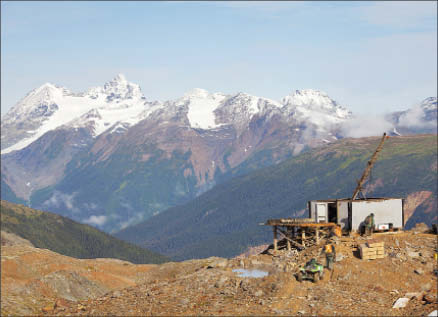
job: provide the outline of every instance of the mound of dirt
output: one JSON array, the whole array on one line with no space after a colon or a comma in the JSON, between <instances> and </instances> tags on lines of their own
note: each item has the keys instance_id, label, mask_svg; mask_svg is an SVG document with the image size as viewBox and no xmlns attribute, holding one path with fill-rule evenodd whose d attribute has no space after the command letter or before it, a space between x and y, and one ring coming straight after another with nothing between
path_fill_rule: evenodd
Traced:
<instances>
[{"instance_id":1,"label":"mound of dirt","mask_svg":"<svg viewBox=\"0 0 438 317\"><path fill-rule=\"evenodd\" d=\"M325 270L324 278L316 284L310 281L298 282L294 275L302 264L314 256L324 264L324 259L318 256L323 244L300 251L280 251L230 259L212 258L168 263L151 267L138 273L136 284L126 288L111 291L97 298L71 302L43 313L51 315L116 315L120 316L137 315L333 315L382 315L386 316L399 315L427 315L436 309L437 277L435 273L436 265L433 254L438 251L436 236L429 234L417 234L413 232L403 232L395 234L374 234L373 238L385 243L385 255L383 259L361 260L357 249L360 244L365 243L368 239L357 236L343 237L336 240L337 261L333 271ZM266 272L266 276L257 278L238 275L236 268L250 274L254 270ZM404 308L393 308L394 303L400 298L409 298Z\"/></svg>"},{"instance_id":2,"label":"mound of dirt","mask_svg":"<svg viewBox=\"0 0 438 317\"><path fill-rule=\"evenodd\" d=\"M58 310L64 305L82 300L99 297L111 291L137 285L144 273L151 269L155 265L135 265L129 262L113 259L77 259L61 255L45 249L36 248L24 243L14 243L21 240L12 240L16 242L2 245L1 252L1 315L40 315L44 307L46 312L53 310L58 302Z\"/></svg>"}]
</instances>

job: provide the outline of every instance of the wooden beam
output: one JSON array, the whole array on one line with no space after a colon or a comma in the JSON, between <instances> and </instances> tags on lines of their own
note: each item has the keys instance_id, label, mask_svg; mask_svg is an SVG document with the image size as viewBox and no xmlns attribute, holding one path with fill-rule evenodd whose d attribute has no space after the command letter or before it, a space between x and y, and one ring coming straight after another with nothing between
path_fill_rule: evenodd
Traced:
<instances>
[{"instance_id":1,"label":"wooden beam","mask_svg":"<svg viewBox=\"0 0 438 317\"><path fill-rule=\"evenodd\" d=\"M274 246L274 250L276 251L278 250L277 239L277 227L276 224L273 228L273 233L274 237L273 242Z\"/></svg>"},{"instance_id":2,"label":"wooden beam","mask_svg":"<svg viewBox=\"0 0 438 317\"><path fill-rule=\"evenodd\" d=\"M315 230L316 232L316 244L319 244L319 231L318 226Z\"/></svg>"},{"instance_id":3,"label":"wooden beam","mask_svg":"<svg viewBox=\"0 0 438 317\"><path fill-rule=\"evenodd\" d=\"M329 222L330 223L283 223L279 221L276 221L268 220L266 224L267 225L275 226L292 227L331 227L338 226L336 225L338 224Z\"/></svg>"},{"instance_id":4,"label":"wooden beam","mask_svg":"<svg viewBox=\"0 0 438 317\"><path fill-rule=\"evenodd\" d=\"M301 234L302 245L305 247L305 238L306 240L305 233L305 229L302 229Z\"/></svg>"},{"instance_id":5,"label":"wooden beam","mask_svg":"<svg viewBox=\"0 0 438 317\"><path fill-rule=\"evenodd\" d=\"M286 239L287 243L287 250L290 251L291 249L291 244L290 239ZM289 227L287 227L287 236L290 237L290 231L291 231Z\"/></svg>"},{"instance_id":6,"label":"wooden beam","mask_svg":"<svg viewBox=\"0 0 438 317\"><path fill-rule=\"evenodd\" d=\"M301 249L304 249L305 247L299 243L290 238L286 236L284 232L280 229L278 229L279 233L288 241L296 246Z\"/></svg>"}]
</instances>

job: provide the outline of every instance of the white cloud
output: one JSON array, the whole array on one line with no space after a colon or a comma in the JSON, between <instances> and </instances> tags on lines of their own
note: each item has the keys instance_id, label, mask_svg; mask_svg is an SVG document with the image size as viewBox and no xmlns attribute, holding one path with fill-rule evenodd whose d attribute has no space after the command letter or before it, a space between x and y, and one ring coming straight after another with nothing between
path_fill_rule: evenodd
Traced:
<instances>
[{"instance_id":1,"label":"white cloud","mask_svg":"<svg viewBox=\"0 0 438 317\"><path fill-rule=\"evenodd\" d=\"M94 203L90 202L92 203L84 203L83 206L87 209L92 210L96 210L98 207L98 205Z\"/></svg>"},{"instance_id":2,"label":"white cloud","mask_svg":"<svg viewBox=\"0 0 438 317\"><path fill-rule=\"evenodd\" d=\"M70 194L63 193L59 191L55 190L50 198L43 203L43 206L48 207L55 207L59 208L64 206L68 209L72 211L73 213L80 212L78 208L74 206L74 198L77 194L77 192Z\"/></svg>"},{"instance_id":3,"label":"white cloud","mask_svg":"<svg viewBox=\"0 0 438 317\"><path fill-rule=\"evenodd\" d=\"M344 123L342 127L343 134L347 137L351 137L355 138L373 136L380 136L385 132L393 129L393 125L385 119L383 115L360 115L362 116L357 116L350 120Z\"/></svg>"},{"instance_id":4,"label":"white cloud","mask_svg":"<svg viewBox=\"0 0 438 317\"><path fill-rule=\"evenodd\" d=\"M403 127L414 128L432 128L436 126L436 121L425 121L424 118L425 113L421 106L422 105L416 105L400 116L399 121L399 125Z\"/></svg>"},{"instance_id":5,"label":"white cloud","mask_svg":"<svg viewBox=\"0 0 438 317\"><path fill-rule=\"evenodd\" d=\"M137 214L125 221L120 223L119 231L120 230L122 230L128 227L128 226L136 224L140 222L144 219L144 215L141 213L139 213Z\"/></svg>"},{"instance_id":6,"label":"white cloud","mask_svg":"<svg viewBox=\"0 0 438 317\"><path fill-rule=\"evenodd\" d=\"M82 222L92 225L97 226L101 226L107 222L107 217L103 215L98 216L94 215L92 215L87 219L83 220Z\"/></svg>"}]
</instances>

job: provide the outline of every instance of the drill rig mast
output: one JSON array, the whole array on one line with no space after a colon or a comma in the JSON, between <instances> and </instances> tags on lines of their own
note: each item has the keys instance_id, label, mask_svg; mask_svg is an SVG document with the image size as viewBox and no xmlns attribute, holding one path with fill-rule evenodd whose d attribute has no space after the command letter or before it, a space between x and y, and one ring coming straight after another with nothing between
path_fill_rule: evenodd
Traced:
<instances>
[{"instance_id":1,"label":"drill rig mast","mask_svg":"<svg viewBox=\"0 0 438 317\"><path fill-rule=\"evenodd\" d=\"M371 158L368 162L364 172L361 178L360 179L351 199L351 200L355 200L360 192L362 192L362 187L370 173L372 168L374 164L377 159L378 154L382 149L385 139L387 138L386 133L384 133L379 145Z\"/></svg>"}]
</instances>

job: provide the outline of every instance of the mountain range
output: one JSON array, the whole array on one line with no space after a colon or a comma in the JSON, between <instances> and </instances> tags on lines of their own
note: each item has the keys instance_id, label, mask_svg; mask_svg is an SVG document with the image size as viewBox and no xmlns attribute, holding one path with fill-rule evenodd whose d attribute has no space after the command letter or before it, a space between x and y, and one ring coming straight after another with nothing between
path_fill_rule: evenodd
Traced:
<instances>
[{"instance_id":1,"label":"mountain range","mask_svg":"<svg viewBox=\"0 0 438 317\"><path fill-rule=\"evenodd\" d=\"M1 120L1 183L2 199L23 203L36 208L52 211L109 232L115 232L147 219L173 206L184 204L232 177L281 162L304 151L331 143L348 136L344 124L354 119L354 115L323 92L311 89L297 90L277 101L240 92L234 94L212 93L197 88L176 99L162 102L147 100L138 85L130 82L122 74L100 87L96 87L81 93L74 93L66 88L47 83L32 91L15 105ZM436 124L437 100L432 96L410 110L388 115L387 120L393 125L392 134L429 132Z\"/></svg>"},{"instance_id":2,"label":"mountain range","mask_svg":"<svg viewBox=\"0 0 438 317\"><path fill-rule=\"evenodd\" d=\"M268 219L272 219L307 216L307 202L311 200L350 198L361 175L379 142L379 137L357 138L348 138L306 152L277 164L232 179L216 186L211 190L185 204L171 208L143 222L125 229L117 233L117 237L166 255L177 260L181 260L213 256L232 257L243 253L250 247L272 242L272 227L258 225ZM386 142L373 168L369 181L364 186L366 197L399 197L404 199L404 216L406 229L412 228L416 223L423 222L429 225L438 221L437 211L437 135L392 136Z\"/></svg>"}]
</instances>

